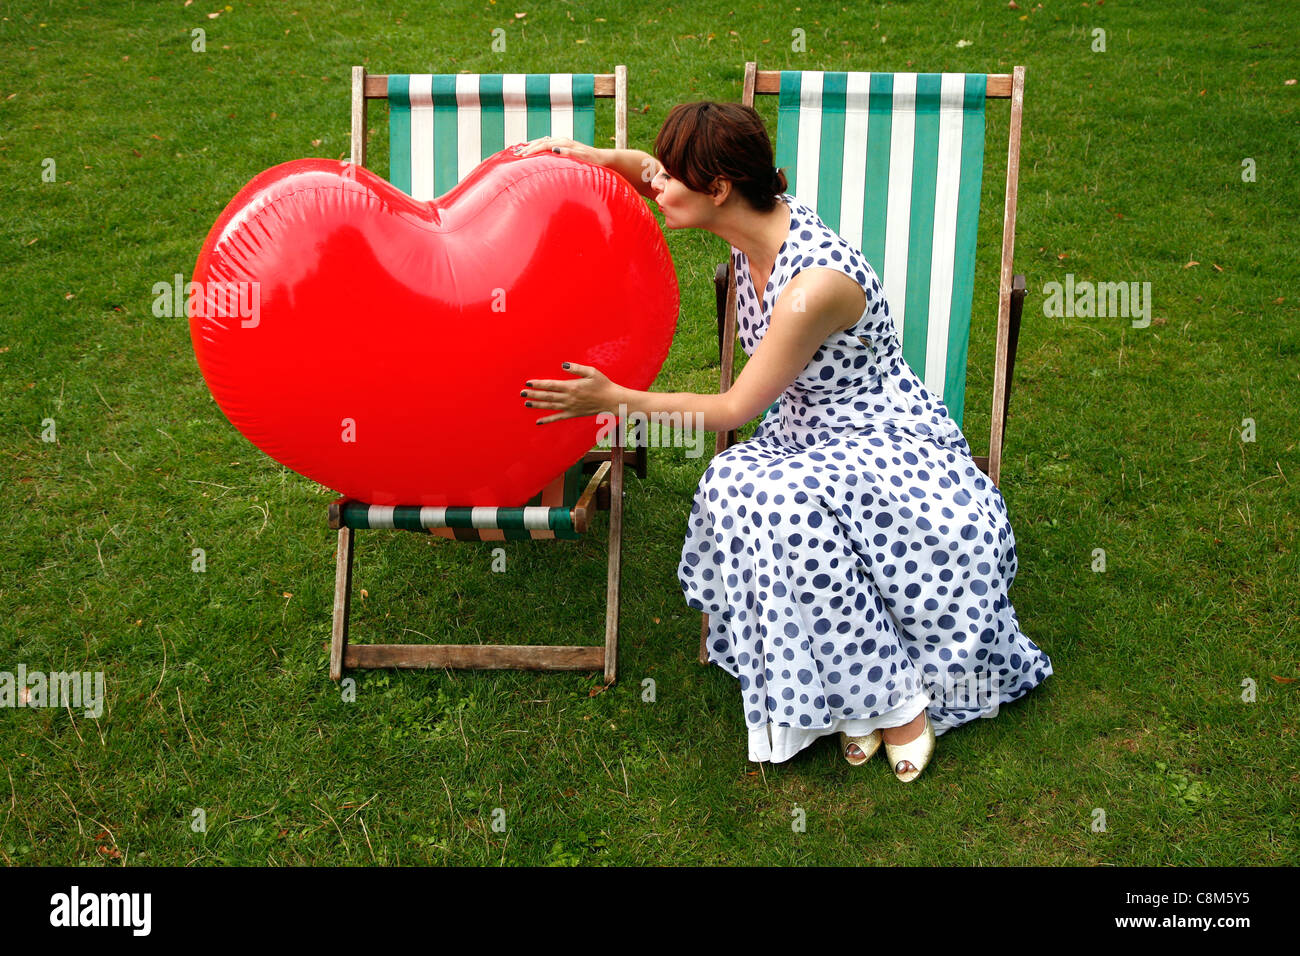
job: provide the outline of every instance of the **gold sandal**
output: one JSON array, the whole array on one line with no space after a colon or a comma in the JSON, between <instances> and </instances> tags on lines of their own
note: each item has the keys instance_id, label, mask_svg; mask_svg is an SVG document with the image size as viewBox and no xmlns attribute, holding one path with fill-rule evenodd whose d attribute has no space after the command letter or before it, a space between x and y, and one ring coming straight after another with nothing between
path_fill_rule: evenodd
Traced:
<instances>
[{"instance_id":1,"label":"gold sandal","mask_svg":"<svg viewBox=\"0 0 1300 956\"><path fill-rule=\"evenodd\" d=\"M882 742L882 732L878 729L865 736L850 736L842 732L840 734L842 754L850 765L859 766L863 764L873 756L879 748ZM849 746L857 746L862 755L858 757L852 757L848 752Z\"/></svg>"},{"instance_id":2,"label":"gold sandal","mask_svg":"<svg viewBox=\"0 0 1300 956\"><path fill-rule=\"evenodd\" d=\"M910 782L918 777L934 754L936 737L927 712L924 718L924 730L917 738L904 744L895 745L885 744L886 755L897 778L904 783Z\"/></svg>"}]
</instances>

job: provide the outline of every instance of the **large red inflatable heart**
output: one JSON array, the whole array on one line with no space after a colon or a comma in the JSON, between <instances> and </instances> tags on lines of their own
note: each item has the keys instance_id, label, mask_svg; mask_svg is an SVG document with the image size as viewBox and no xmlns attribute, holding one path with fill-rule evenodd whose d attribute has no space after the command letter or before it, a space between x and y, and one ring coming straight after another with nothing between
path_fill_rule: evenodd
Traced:
<instances>
[{"instance_id":1,"label":"large red inflatable heart","mask_svg":"<svg viewBox=\"0 0 1300 956\"><path fill-rule=\"evenodd\" d=\"M431 202L417 201L363 168L328 160L300 160L273 167L244 186L218 219L200 252L190 293L190 329L200 368L221 410L252 443L291 469L346 495L373 504L520 506L593 446L601 423L593 416L537 426L546 413L523 407L519 393L530 376L567 377L562 361L595 366L620 385L643 390L653 382L671 345L679 304L675 274L662 232L641 198L617 173L553 153L520 158L507 149L489 158L446 195Z\"/></svg>"}]
</instances>

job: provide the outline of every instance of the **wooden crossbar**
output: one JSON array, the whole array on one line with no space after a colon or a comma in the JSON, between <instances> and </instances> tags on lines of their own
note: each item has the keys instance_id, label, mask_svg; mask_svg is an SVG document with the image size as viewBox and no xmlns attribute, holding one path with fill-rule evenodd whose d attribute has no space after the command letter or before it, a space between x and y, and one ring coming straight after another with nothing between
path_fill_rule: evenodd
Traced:
<instances>
[{"instance_id":1,"label":"wooden crossbar","mask_svg":"<svg viewBox=\"0 0 1300 956\"><path fill-rule=\"evenodd\" d=\"M1009 99L1013 97L1014 74L987 74L986 98ZM753 93L760 94L779 94L781 71L763 70L755 73Z\"/></svg>"},{"instance_id":2,"label":"wooden crossbar","mask_svg":"<svg viewBox=\"0 0 1300 956\"><path fill-rule=\"evenodd\" d=\"M364 98L369 99L386 99L388 95L388 75L366 74L364 84ZM594 74L594 94L597 98L608 97L615 97L617 93L618 74Z\"/></svg>"},{"instance_id":3,"label":"wooden crossbar","mask_svg":"<svg viewBox=\"0 0 1300 956\"><path fill-rule=\"evenodd\" d=\"M344 654L344 666L348 668L407 668L517 669L532 670L602 670L605 665L605 648L596 646L458 645L348 644Z\"/></svg>"}]
</instances>

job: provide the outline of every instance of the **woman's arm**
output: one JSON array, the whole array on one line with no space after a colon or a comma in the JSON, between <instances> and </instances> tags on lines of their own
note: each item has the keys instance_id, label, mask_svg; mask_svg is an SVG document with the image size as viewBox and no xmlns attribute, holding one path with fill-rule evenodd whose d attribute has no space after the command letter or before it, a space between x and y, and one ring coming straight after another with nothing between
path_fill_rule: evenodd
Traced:
<instances>
[{"instance_id":1,"label":"woman's arm","mask_svg":"<svg viewBox=\"0 0 1300 956\"><path fill-rule=\"evenodd\" d=\"M696 431L724 432L740 427L769 406L808 364L819 347L836 332L851 326L862 314L865 302L864 290L845 275L828 269L806 269L788 283L775 305L769 329L730 390L720 394L670 393L632 390L616 384L592 367L569 364L568 371L580 377L567 380L532 380L523 393L530 407L556 409L561 413L537 420L539 424L604 412L622 415L640 412L652 418L655 413L689 415Z\"/></svg>"},{"instance_id":2,"label":"woman's arm","mask_svg":"<svg viewBox=\"0 0 1300 956\"><path fill-rule=\"evenodd\" d=\"M542 137L523 144L518 151L519 156L528 156L538 152L557 151L559 155L566 155L609 168L623 177L645 198L654 198L655 192L650 185L661 166L654 157L640 150L601 148L594 147L561 137Z\"/></svg>"},{"instance_id":3,"label":"woman's arm","mask_svg":"<svg viewBox=\"0 0 1300 956\"><path fill-rule=\"evenodd\" d=\"M652 155L639 150L621 149L600 149L604 159L602 164L618 173L634 187L643 197L653 199L656 195L651 183L660 170L660 164Z\"/></svg>"}]
</instances>

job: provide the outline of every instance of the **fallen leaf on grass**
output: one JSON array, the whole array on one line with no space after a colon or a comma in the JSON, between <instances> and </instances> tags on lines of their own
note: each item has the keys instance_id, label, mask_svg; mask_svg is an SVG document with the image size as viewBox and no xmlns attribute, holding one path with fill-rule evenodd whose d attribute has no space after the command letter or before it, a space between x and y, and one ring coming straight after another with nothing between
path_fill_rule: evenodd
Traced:
<instances>
[{"instance_id":1,"label":"fallen leaf on grass","mask_svg":"<svg viewBox=\"0 0 1300 956\"><path fill-rule=\"evenodd\" d=\"M1286 684L1294 683L1298 678L1287 678L1276 675L1270 675L1275 682Z\"/></svg>"}]
</instances>

